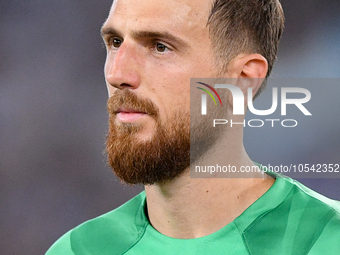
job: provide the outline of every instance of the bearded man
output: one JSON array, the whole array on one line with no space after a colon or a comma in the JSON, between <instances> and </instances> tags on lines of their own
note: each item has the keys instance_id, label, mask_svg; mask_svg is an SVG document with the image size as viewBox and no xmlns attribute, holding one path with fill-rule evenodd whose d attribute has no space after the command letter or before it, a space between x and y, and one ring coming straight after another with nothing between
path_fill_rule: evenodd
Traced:
<instances>
[{"instance_id":1,"label":"bearded man","mask_svg":"<svg viewBox=\"0 0 340 255\"><path fill-rule=\"evenodd\" d=\"M205 157L208 150L222 148L221 157L231 165L238 167L255 166L243 147L243 127L217 133L207 143L197 127L190 129L190 78L232 78L242 91L252 88L254 96L260 93L273 66L283 29L284 17L279 0L166 0L115 0L101 31L107 50L105 69L106 84L108 89L109 132L107 140L108 160L116 175L127 184L145 184L145 191L114 211L87 222L68 232L49 249L47 255L62 254L113 254L186 254L340 254L340 203L323 197L291 179L261 173L247 178L190 178L190 148L204 145L197 157ZM222 97L227 101L227 113L233 109L233 103L227 91ZM248 78L258 82L236 82Z\"/></svg>"}]
</instances>

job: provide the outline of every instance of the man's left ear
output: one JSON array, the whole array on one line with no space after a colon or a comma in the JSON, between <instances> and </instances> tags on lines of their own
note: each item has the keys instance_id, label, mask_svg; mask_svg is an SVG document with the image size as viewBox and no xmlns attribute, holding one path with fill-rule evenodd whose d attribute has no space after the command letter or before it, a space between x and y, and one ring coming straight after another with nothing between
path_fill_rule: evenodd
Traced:
<instances>
[{"instance_id":1,"label":"man's left ear","mask_svg":"<svg viewBox=\"0 0 340 255\"><path fill-rule=\"evenodd\" d=\"M247 88L252 87L253 97L261 86L267 74L268 68L268 64L266 59L262 55L258 54L241 54L235 58L232 62L234 72L233 76L239 78L236 85L242 90L245 95L247 95Z\"/></svg>"},{"instance_id":2,"label":"man's left ear","mask_svg":"<svg viewBox=\"0 0 340 255\"><path fill-rule=\"evenodd\" d=\"M251 54L249 55L242 56L239 60L240 68L242 68L240 73L240 77L245 78L265 78L267 74L268 69L268 65L267 61L262 55L258 54Z\"/></svg>"}]
</instances>

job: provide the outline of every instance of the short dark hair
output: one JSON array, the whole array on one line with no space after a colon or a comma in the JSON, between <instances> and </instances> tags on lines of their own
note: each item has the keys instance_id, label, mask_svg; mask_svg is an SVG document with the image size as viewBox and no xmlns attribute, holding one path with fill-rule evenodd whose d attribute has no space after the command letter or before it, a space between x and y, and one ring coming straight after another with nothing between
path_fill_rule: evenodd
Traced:
<instances>
[{"instance_id":1,"label":"short dark hair","mask_svg":"<svg viewBox=\"0 0 340 255\"><path fill-rule=\"evenodd\" d=\"M214 53L216 57L218 68L225 71L230 61L241 53L258 53L265 57L268 63L268 70L266 78L270 75L277 53L279 41L282 35L284 26L284 15L282 7L279 0L215 0L209 17L208 22ZM263 90L266 82L263 83L256 96Z\"/></svg>"}]
</instances>

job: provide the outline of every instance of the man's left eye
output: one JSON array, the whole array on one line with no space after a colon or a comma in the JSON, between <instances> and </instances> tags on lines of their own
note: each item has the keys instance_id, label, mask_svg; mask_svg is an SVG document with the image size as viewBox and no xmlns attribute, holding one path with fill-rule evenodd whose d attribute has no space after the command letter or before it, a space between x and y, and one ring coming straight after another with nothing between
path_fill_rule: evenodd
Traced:
<instances>
[{"instance_id":1,"label":"man's left eye","mask_svg":"<svg viewBox=\"0 0 340 255\"><path fill-rule=\"evenodd\" d=\"M161 43L157 43L156 46L157 51L163 53L161 52L166 52L164 51L168 50L168 47Z\"/></svg>"}]
</instances>

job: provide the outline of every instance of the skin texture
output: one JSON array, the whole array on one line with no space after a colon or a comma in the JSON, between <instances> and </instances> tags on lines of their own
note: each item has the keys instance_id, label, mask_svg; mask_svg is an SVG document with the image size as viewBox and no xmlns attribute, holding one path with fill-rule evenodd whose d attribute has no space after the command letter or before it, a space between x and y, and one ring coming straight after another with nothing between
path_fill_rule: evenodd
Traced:
<instances>
[{"instance_id":1,"label":"skin texture","mask_svg":"<svg viewBox=\"0 0 340 255\"><path fill-rule=\"evenodd\" d=\"M189 112L190 87L187 82L194 77L210 77L213 73L213 63L211 59L210 41L206 21L208 13L207 2L204 9L195 3L196 8L188 12L176 12L184 5L187 9L191 8L181 1L177 2L173 1L148 1L136 4L132 0L124 1L117 0L104 27L113 27L123 35L124 42L118 50L112 49L108 51L105 67L105 72L110 97L116 89L125 86L139 96L148 98L158 106L162 123L166 123L177 109ZM134 38L133 32L150 31L163 33L167 32L183 41L183 44L160 38ZM147 140L152 134L153 120L146 116L145 120L140 120L146 125L140 137ZM169 48L164 53L157 52L154 44L157 39ZM207 9L205 13L200 10Z\"/></svg>"},{"instance_id":2,"label":"skin texture","mask_svg":"<svg viewBox=\"0 0 340 255\"><path fill-rule=\"evenodd\" d=\"M169 1L148 0L144 1L130 0L118 0L113 3L109 16L102 29L103 38L107 45L107 57L105 65L105 76L109 97L114 96L117 91L128 90L134 93L137 97L150 100L158 109L158 121L165 126L172 122L178 113L189 117L190 109L190 78L209 78L217 75L209 33L209 29L206 25L212 2L208 0L191 0ZM146 185L147 207L150 222L155 229L168 236L176 238L195 238L211 234L232 221L270 188L275 180L268 178L217 179L190 179L189 169L184 169L183 175L167 181L157 182L153 185ZM268 62L259 54L240 54L230 62L223 76L230 78L262 78L266 76ZM229 164L236 166L253 166L252 162L244 150L242 137L244 132L241 127L222 133L222 140L227 139L228 144L214 144L215 149L223 148L220 157L228 160ZM156 132L157 120L148 114L137 115L124 108L119 116L117 115L113 121L116 125L132 124L139 127L134 136L136 143L151 141ZM260 83L245 83L235 83L244 91L251 85L255 94ZM228 114L232 113L232 101L228 100ZM237 121L243 120L241 115ZM231 95L226 94L227 99Z\"/></svg>"}]
</instances>

